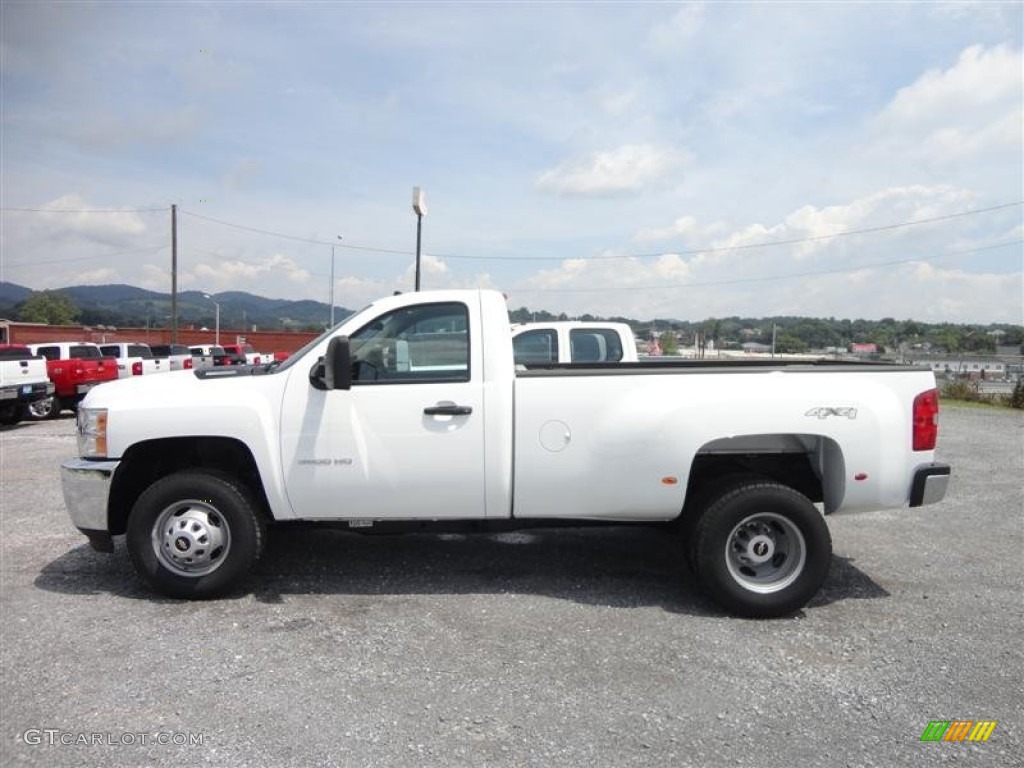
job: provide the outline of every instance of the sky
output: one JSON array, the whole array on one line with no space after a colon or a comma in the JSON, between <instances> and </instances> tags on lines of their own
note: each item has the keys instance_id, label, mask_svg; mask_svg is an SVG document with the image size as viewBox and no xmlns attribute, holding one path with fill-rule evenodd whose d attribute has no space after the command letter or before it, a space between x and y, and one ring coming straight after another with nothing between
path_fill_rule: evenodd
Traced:
<instances>
[{"instance_id":1,"label":"sky","mask_svg":"<svg viewBox=\"0 0 1024 768\"><path fill-rule=\"evenodd\" d=\"M126 283L169 293L171 285L171 204L177 205L178 289L249 292L273 298L329 300L333 258L335 303L351 308L413 286L417 219L412 207L413 186L425 189L427 211L422 223L422 288L483 287L505 291L510 307L641 319L787 315L1024 324L1024 76L1022 3L598 3L512 2L64 3L4 0L0 8L0 225L0 279L40 289L82 284Z\"/></svg>"}]
</instances>

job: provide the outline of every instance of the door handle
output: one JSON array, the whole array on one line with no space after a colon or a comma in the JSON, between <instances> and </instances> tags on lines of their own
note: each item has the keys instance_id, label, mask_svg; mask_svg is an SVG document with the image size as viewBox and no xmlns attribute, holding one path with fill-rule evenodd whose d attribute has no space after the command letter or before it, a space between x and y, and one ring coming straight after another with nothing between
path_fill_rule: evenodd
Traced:
<instances>
[{"instance_id":1,"label":"door handle","mask_svg":"<svg viewBox=\"0 0 1024 768\"><path fill-rule=\"evenodd\" d=\"M468 415L472 413L472 407L468 406L462 406L451 403L441 403L434 406L425 407L423 412L427 415L446 415L455 416Z\"/></svg>"}]
</instances>

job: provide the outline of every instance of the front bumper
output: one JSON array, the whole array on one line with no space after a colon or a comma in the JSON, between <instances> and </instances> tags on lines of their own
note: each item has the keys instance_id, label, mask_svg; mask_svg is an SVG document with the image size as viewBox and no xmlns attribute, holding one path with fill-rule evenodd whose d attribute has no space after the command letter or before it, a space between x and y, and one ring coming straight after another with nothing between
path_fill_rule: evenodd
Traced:
<instances>
[{"instance_id":1,"label":"front bumper","mask_svg":"<svg viewBox=\"0 0 1024 768\"><path fill-rule=\"evenodd\" d=\"M909 507L916 507L936 503L943 499L947 490L951 472L950 465L939 463L932 463L916 468L912 482Z\"/></svg>"},{"instance_id":2,"label":"front bumper","mask_svg":"<svg viewBox=\"0 0 1024 768\"><path fill-rule=\"evenodd\" d=\"M91 461L73 458L61 464L61 482L65 503L73 523L89 540L94 549L107 552L114 551L108 523L108 502L112 478L120 461Z\"/></svg>"}]
</instances>

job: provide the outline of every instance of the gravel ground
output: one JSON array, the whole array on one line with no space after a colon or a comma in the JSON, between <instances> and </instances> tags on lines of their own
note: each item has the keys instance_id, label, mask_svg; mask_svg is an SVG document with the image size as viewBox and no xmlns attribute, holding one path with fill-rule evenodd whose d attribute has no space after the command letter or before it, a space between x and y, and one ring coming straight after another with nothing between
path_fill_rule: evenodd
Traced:
<instances>
[{"instance_id":1,"label":"gravel ground","mask_svg":"<svg viewBox=\"0 0 1024 768\"><path fill-rule=\"evenodd\" d=\"M114 556L93 552L69 523L59 488L58 461L74 453L73 420L21 425L0 432L3 489L0 513L0 761L3 765L430 766L930 766L948 764L1011 766L1024 764L1024 677L1021 660L1022 613L1024 418L1020 413L947 407L943 413L939 457L955 466L950 493L940 506L829 518L835 550L830 578L806 611L788 620L754 621L726 617L699 593L681 564L675 539L649 529L544 530L511 534L360 536L339 531L291 528L273 532L266 556L240 597L190 604L153 597L135 577L120 539ZM920 743L925 725L936 719L998 720L988 743Z\"/></svg>"}]
</instances>

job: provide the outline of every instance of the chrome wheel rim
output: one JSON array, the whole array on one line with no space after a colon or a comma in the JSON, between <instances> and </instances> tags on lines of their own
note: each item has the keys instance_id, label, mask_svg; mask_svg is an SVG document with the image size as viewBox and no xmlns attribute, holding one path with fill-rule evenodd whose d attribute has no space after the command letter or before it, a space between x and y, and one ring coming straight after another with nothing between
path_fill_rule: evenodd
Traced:
<instances>
[{"instance_id":1,"label":"chrome wheel rim","mask_svg":"<svg viewBox=\"0 0 1024 768\"><path fill-rule=\"evenodd\" d=\"M758 593L773 593L784 589L789 586L799 577L806 563L807 548L803 533L788 519L778 514L765 512L751 515L735 526L727 539L725 551L726 562L731 575L736 582L746 589Z\"/></svg>"},{"instance_id":2,"label":"chrome wheel rim","mask_svg":"<svg viewBox=\"0 0 1024 768\"><path fill-rule=\"evenodd\" d=\"M52 397L35 401L29 404L28 408L32 416L38 418L45 418L51 411L54 402Z\"/></svg>"},{"instance_id":3,"label":"chrome wheel rim","mask_svg":"<svg viewBox=\"0 0 1024 768\"><path fill-rule=\"evenodd\" d=\"M218 510L208 502L193 499L178 501L164 509L158 516L152 530L152 547L159 561L171 571L189 577L199 577L213 572L223 564L230 549L231 535L227 522Z\"/></svg>"}]
</instances>

